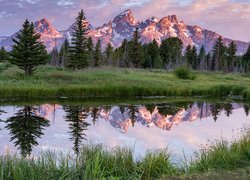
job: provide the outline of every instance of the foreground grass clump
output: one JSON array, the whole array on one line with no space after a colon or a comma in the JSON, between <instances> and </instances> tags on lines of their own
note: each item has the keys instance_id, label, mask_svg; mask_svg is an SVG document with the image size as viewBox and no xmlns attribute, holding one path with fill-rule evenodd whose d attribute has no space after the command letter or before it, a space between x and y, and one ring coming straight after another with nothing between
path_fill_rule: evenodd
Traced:
<instances>
[{"instance_id":1,"label":"foreground grass clump","mask_svg":"<svg viewBox=\"0 0 250 180\"><path fill-rule=\"evenodd\" d=\"M118 68L105 67L94 69L86 69L74 72L65 70L60 68L56 68L44 66L39 67L34 75L30 77L24 76L20 70L16 66L12 66L0 71L0 98L46 98L69 97L73 98L86 97L124 97L147 96L186 96L211 96L216 97L238 95L243 96L246 100L250 101L250 79L248 76L239 74L233 74L213 73L209 72L205 73L193 72L196 78L194 80L186 79L181 79L177 77L172 73L168 73L163 70L122 69Z\"/></svg>"},{"instance_id":2,"label":"foreground grass clump","mask_svg":"<svg viewBox=\"0 0 250 180\"><path fill-rule=\"evenodd\" d=\"M244 172L248 172L250 175L250 134L248 131L241 139L230 144L226 141L222 140L218 141L216 141L212 144L207 149L203 149L199 151L196 155L197 160L192 162L189 168L189 172L192 173L205 173L210 171L215 172L229 171L236 170L241 170Z\"/></svg>"},{"instance_id":3,"label":"foreground grass clump","mask_svg":"<svg viewBox=\"0 0 250 180\"><path fill-rule=\"evenodd\" d=\"M68 156L66 157L62 156L58 157L53 153L48 153L37 159L20 159L15 156L14 157L6 156L0 158L0 178L5 180L12 179L20 180L25 179L100 179L104 178L127 179L139 179L160 178L164 176L170 176L175 175L177 171L170 161L170 155L165 151L157 152L148 154L145 159L136 162L133 158L132 151L129 149L116 149L111 152L107 151L102 145L95 145L93 146L85 146L82 151L76 159L73 159Z\"/></svg>"},{"instance_id":4,"label":"foreground grass clump","mask_svg":"<svg viewBox=\"0 0 250 180\"><path fill-rule=\"evenodd\" d=\"M162 150L154 152L149 152L142 158L136 160L134 159L132 150L127 148L123 149L119 148L109 151L103 145L85 145L82 149L77 157L73 158L73 156L58 155L57 153L46 153L41 156L42 157L30 159L20 158L16 156L4 156L0 157L0 179L3 180L15 179L13 180L36 179L162 179L202 179L221 179L221 177L235 179L235 178L246 179L250 178L250 134L248 133L238 140L229 145L224 141L218 141L210 146L207 150L202 150L197 153L197 159L189 163L184 163L187 165L173 163L173 155L166 150Z\"/></svg>"}]
</instances>

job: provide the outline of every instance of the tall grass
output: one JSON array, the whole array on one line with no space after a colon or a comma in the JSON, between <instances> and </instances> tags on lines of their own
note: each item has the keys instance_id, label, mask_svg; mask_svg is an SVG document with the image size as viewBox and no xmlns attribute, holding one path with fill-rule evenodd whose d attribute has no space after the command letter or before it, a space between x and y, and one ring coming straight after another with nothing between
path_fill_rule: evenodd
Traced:
<instances>
[{"instance_id":1,"label":"tall grass","mask_svg":"<svg viewBox=\"0 0 250 180\"><path fill-rule=\"evenodd\" d=\"M138 159L134 159L132 150L128 148L116 148L112 150L108 150L104 145L85 145L76 158L69 155L65 155L53 153L45 153L36 158L21 158L17 156L10 156L8 155L0 157L0 180L7 180L12 179L16 180L37 179L154 179L167 178L198 179L206 177L209 179L213 178L218 179L218 177L227 177L231 178L238 177L245 179L250 178L250 135L248 131L242 138L229 144L225 140L216 141L210 145L208 149L204 149L197 152L196 159L183 168L182 164L173 163L173 155L166 149L153 152L149 152L143 157Z\"/></svg>"}]
</instances>

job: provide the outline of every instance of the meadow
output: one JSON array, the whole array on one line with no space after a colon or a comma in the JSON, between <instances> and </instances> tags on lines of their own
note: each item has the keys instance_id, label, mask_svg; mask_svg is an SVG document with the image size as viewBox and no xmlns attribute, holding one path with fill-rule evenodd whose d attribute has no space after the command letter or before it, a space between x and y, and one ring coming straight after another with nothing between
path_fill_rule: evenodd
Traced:
<instances>
[{"instance_id":1,"label":"meadow","mask_svg":"<svg viewBox=\"0 0 250 180\"><path fill-rule=\"evenodd\" d=\"M72 71L46 66L39 66L33 76L25 76L22 71L15 66L8 64L0 64L0 96L2 99L15 98L53 98L66 97L70 98L93 97L116 97L127 98L151 96L182 97L194 97L198 96L209 97L238 97L243 98L248 101L250 101L250 75L234 73L230 74L226 74L219 72L192 72L196 79L181 79L175 76L173 72L167 72L163 70L124 69L120 68L105 67L97 68L90 68L77 71Z\"/></svg>"}]
</instances>

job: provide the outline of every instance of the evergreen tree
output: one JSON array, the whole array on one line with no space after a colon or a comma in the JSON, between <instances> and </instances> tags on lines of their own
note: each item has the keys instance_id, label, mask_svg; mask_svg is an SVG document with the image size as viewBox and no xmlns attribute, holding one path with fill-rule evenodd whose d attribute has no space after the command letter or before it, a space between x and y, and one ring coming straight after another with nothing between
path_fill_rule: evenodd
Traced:
<instances>
[{"instance_id":1,"label":"evergreen tree","mask_svg":"<svg viewBox=\"0 0 250 180\"><path fill-rule=\"evenodd\" d=\"M88 61L87 42L87 38L86 38L88 30L88 27L85 15L82 9L78 14L78 18L77 16L76 21L74 24L71 42L69 54L69 59L67 65L68 67L73 69L74 70L75 70L87 67L88 65Z\"/></svg>"},{"instance_id":2,"label":"evergreen tree","mask_svg":"<svg viewBox=\"0 0 250 180\"><path fill-rule=\"evenodd\" d=\"M59 66L64 67L62 66L67 66L68 61L69 57L69 47L70 47L68 39L66 39L63 44L60 50L59 55Z\"/></svg>"},{"instance_id":3,"label":"evergreen tree","mask_svg":"<svg viewBox=\"0 0 250 180\"><path fill-rule=\"evenodd\" d=\"M98 40L95 47L94 58L94 66L96 67L100 66L101 56L101 42L99 38Z\"/></svg>"},{"instance_id":4,"label":"evergreen tree","mask_svg":"<svg viewBox=\"0 0 250 180\"><path fill-rule=\"evenodd\" d=\"M93 41L91 37L88 37L87 42L87 46L88 58L88 62L89 64L93 63L94 55L94 45Z\"/></svg>"},{"instance_id":5,"label":"evergreen tree","mask_svg":"<svg viewBox=\"0 0 250 180\"><path fill-rule=\"evenodd\" d=\"M8 60L9 56L8 57L8 52L6 51L4 47L3 46L0 50L0 62L2 62Z\"/></svg>"},{"instance_id":6,"label":"evergreen tree","mask_svg":"<svg viewBox=\"0 0 250 180\"><path fill-rule=\"evenodd\" d=\"M14 43L11 54L10 62L16 65L23 70L24 70L26 75L32 75L35 67L42 64L46 64L48 60L48 56L44 45L41 43L39 34L35 32L34 25L27 20L23 23L23 28L17 33L16 37L12 39Z\"/></svg>"},{"instance_id":7,"label":"evergreen tree","mask_svg":"<svg viewBox=\"0 0 250 180\"><path fill-rule=\"evenodd\" d=\"M150 63L150 68L162 68L163 64L162 66L162 61L160 56L159 47L157 41L154 39L147 47L147 53L150 59L149 65Z\"/></svg>"},{"instance_id":8,"label":"evergreen tree","mask_svg":"<svg viewBox=\"0 0 250 180\"><path fill-rule=\"evenodd\" d=\"M57 47L53 48L53 49L51 53L51 59L49 63L51 65L57 67L59 64L60 59L58 49L57 51Z\"/></svg>"},{"instance_id":9,"label":"evergreen tree","mask_svg":"<svg viewBox=\"0 0 250 180\"><path fill-rule=\"evenodd\" d=\"M233 67L235 62L237 50L237 45L232 41L229 46L228 49L227 57L226 60L227 68L227 72L231 72L233 71Z\"/></svg>"},{"instance_id":10,"label":"evergreen tree","mask_svg":"<svg viewBox=\"0 0 250 180\"><path fill-rule=\"evenodd\" d=\"M143 53L142 46L140 40L139 29L137 26L135 31L134 31L132 40L130 44L129 51L129 57L131 61L133 67L138 68L142 66L143 60Z\"/></svg>"},{"instance_id":11,"label":"evergreen tree","mask_svg":"<svg viewBox=\"0 0 250 180\"><path fill-rule=\"evenodd\" d=\"M216 42L214 47L213 50L213 55L211 69L212 71L219 70L219 71L223 69L223 67L225 64L225 58L226 48L223 44L222 37L220 36Z\"/></svg>"},{"instance_id":12,"label":"evergreen tree","mask_svg":"<svg viewBox=\"0 0 250 180\"><path fill-rule=\"evenodd\" d=\"M198 66L198 59L197 54L197 50L195 46L193 46L192 49L192 68L195 70L197 70Z\"/></svg>"},{"instance_id":13,"label":"evergreen tree","mask_svg":"<svg viewBox=\"0 0 250 180\"><path fill-rule=\"evenodd\" d=\"M192 46L189 44L186 48L185 55L187 63L189 66L192 66L193 62L192 55Z\"/></svg>"},{"instance_id":14,"label":"evergreen tree","mask_svg":"<svg viewBox=\"0 0 250 180\"><path fill-rule=\"evenodd\" d=\"M202 47L200 49L198 57L198 67L201 71L202 70L206 69L207 65L206 67L206 52L205 47L203 44Z\"/></svg>"},{"instance_id":15,"label":"evergreen tree","mask_svg":"<svg viewBox=\"0 0 250 180\"><path fill-rule=\"evenodd\" d=\"M182 55L182 51L183 45L182 41L177 37L170 37L170 38L163 40L161 45L160 48L160 54L162 59L165 64L166 69L167 68L171 68L175 67L180 64L181 59Z\"/></svg>"},{"instance_id":16,"label":"evergreen tree","mask_svg":"<svg viewBox=\"0 0 250 180\"><path fill-rule=\"evenodd\" d=\"M242 62L244 68L244 72L247 73L250 71L250 43L247 50L247 52L243 55L242 60L243 64Z\"/></svg>"},{"instance_id":17,"label":"evergreen tree","mask_svg":"<svg viewBox=\"0 0 250 180\"><path fill-rule=\"evenodd\" d=\"M104 64L107 65L112 65L113 59L112 61L113 48L110 42L107 44L107 46L105 50L105 60Z\"/></svg>"},{"instance_id":18,"label":"evergreen tree","mask_svg":"<svg viewBox=\"0 0 250 180\"><path fill-rule=\"evenodd\" d=\"M31 154L33 146L37 146L38 144L37 139L42 137L41 136L44 134L43 131L45 127L49 127L49 121L46 119L42 117L37 116L37 109L33 107L29 106L24 106L22 109L17 112L14 116L9 118L6 122L7 124L6 128L11 131L10 132L11 136L11 141L14 141L15 146L18 146L18 150L19 148L22 156L25 157Z\"/></svg>"}]
</instances>

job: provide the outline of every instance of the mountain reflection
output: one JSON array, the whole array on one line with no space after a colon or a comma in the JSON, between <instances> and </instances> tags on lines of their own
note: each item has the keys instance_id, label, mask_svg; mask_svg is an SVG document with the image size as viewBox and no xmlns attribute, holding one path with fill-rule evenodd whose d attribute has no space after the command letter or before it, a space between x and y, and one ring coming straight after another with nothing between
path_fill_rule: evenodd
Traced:
<instances>
[{"instance_id":1,"label":"mountain reflection","mask_svg":"<svg viewBox=\"0 0 250 180\"><path fill-rule=\"evenodd\" d=\"M10 141L13 141L15 146L20 150L22 156L26 157L31 154L33 147L38 145L38 139L44 135L45 128L50 126L49 120L57 120L64 119L67 123L68 132L63 132L69 134L70 136L69 140L73 143L72 149L78 154L81 147L87 139L87 133L89 125L98 126L98 121L105 121L117 130L123 133L127 133L130 128L136 128L137 125L140 124L147 128L155 127L169 132L174 126L184 122L190 122L209 117L212 117L215 122L218 121L218 117L223 114L229 117L233 112L233 110L243 108L247 116L249 115L249 105L233 103L218 103L196 102L179 102L177 103L164 103L158 104L136 105L99 106L89 107L66 105L63 106L54 104L55 105L46 104L38 106L25 106L14 110L14 114L6 120L2 119L0 122L6 123L5 128L10 131ZM0 120L4 112L8 114L6 109L0 111Z\"/></svg>"},{"instance_id":2,"label":"mountain reflection","mask_svg":"<svg viewBox=\"0 0 250 180\"><path fill-rule=\"evenodd\" d=\"M7 124L5 128L9 130L10 130L11 139L21 152L21 156L25 157L31 154L32 148L33 146L37 146L38 144L37 139L42 138L40 137L44 134L43 132L44 128L49 126L49 121L46 119L42 117L36 115L37 111L37 109L31 106L24 106L23 108L16 113L11 117L6 120Z\"/></svg>"}]
</instances>

